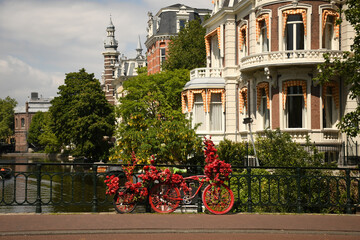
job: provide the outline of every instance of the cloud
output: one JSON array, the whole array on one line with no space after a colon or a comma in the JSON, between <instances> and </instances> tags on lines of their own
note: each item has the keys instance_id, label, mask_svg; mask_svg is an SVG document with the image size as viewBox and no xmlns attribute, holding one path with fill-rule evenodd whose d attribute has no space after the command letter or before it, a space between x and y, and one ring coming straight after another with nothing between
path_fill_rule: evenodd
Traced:
<instances>
[{"instance_id":1,"label":"cloud","mask_svg":"<svg viewBox=\"0 0 360 240\"><path fill-rule=\"evenodd\" d=\"M0 55L0 73L1 71L0 86L1 91L0 94L0 98L4 98L7 96L14 98L18 101L18 106L24 105L24 104L31 92L38 92L46 97L55 96L59 85L63 84L64 80L64 74L60 73L47 73L35 68L20 60L11 56L4 56ZM47 96L43 95L47 92Z\"/></svg>"}]
</instances>

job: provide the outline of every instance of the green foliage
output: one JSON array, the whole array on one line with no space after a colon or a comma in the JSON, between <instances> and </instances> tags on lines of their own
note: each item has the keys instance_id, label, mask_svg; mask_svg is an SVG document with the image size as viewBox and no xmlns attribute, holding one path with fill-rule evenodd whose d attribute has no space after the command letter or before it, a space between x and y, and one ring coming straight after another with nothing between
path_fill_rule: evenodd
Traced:
<instances>
[{"instance_id":1,"label":"green foliage","mask_svg":"<svg viewBox=\"0 0 360 240\"><path fill-rule=\"evenodd\" d=\"M339 193L332 193L329 188L334 188L334 182L328 182L332 175L330 171L317 169L305 169L301 167L325 167L323 161L324 157L307 138L307 143L304 147L293 141L288 133L284 133L279 130L274 131L266 130L264 134L258 137L255 144L261 167L265 167L268 169L251 169L251 175L246 169L241 172L234 172L230 180L230 184L235 195L236 205L237 211L249 211L249 204L248 200L251 199L251 210L257 212L298 212L300 204L302 212L334 212L342 203L335 203L339 197ZM223 151L230 152L230 158L236 158L236 151L241 152L245 150L239 148L235 151L235 144L227 140L220 144ZM330 207L322 207L330 201L335 205Z\"/></svg>"},{"instance_id":2,"label":"green foliage","mask_svg":"<svg viewBox=\"0 0 360 240\"><path fill-rule=\"evenodd\" d=\"M178 36L172 38L169 47L168 52L167 59L163 65L163 69L169 70L182 69L187 69L189 70L200 67L206 67L206 57L205 42L204 38L206 30L201 24L200 19L196 19L187 23L185 27L180 30Z\"/></svg>"},{"instance_id":3,"label":"green foliage","mask_svg":"<svg viewBox=\"0 0 360 240\"><path fill-rule=\"evenodd\" d=\"M322 166L323 162L323 155L317 152L316 148L311 145L309 140L306 147L311 148L313 154L311 154L304 149L300 144L293 141L288 133L282 132L278 129L276 131L266 130L263 136L258 136L256 143L256 149L258 158L261 166L272 167L315 167Z\"/></svg>"},{"instance_id":4,"label":"green foliage","mask_svg":"<svg viewBox=\"0 0 360 240\"><path fill-rule=\"evenodd\" d=\"M242 167L244 166L244 160L247 156L247 154L252 155L253 152L251 146L248 146L248 151L246 142L234 142L230 140L226 139L222 140L224 141L220 141L219 145L217 147L218 151L219 159L223 160L228 163L229 163L233 166Z\"/></svg>"},{"instance_id":5,"label":"green foliage","mask_svg":"<svg viewBox=\"0 0 360 240\"><path fill-rule=\"evenodd\" d=\"M0 140L5 141L6 139L14 134L14 109L17 104L16 100L11 98L9 96L4 99L0 99Z\"/></svg>"},{"instance_id":6,"label":"green foliage","mask_svg":"<svg viewBox=\"0 0 360 240\"><path fill-rule=\"evenodd\" d=\"M39 137L42 133L43 131L43 127L45 123L44 121L44 117L45 113L43 112L37 112L32 118L27 138L28 143L38 149L42 149L44 147L40 145L39 141Z\"/></svg>"},{"instance_id":7,"label":"green foliage","mask_svg":"<svg viewBox=\"0 0 360 240\"><path fill-rule=\"evenodd\" d=\"M331 60L329 54L324 54L325 62L319 65L318 68L320 73L318 75L314 80L323 83L328 81L337 76L345 80L345 84L350 87L350 99L357 99L360 95L360 0L346 0L347 8L344 12L346 19L353 27L355 31L355 36L353 45L351 47L351 52L344 52L342 58ZM355 110L346 114L345 115L337 126L345 133L352 137L356 137L360 132L360 107L359 103Z\"/></svg>"},{"instance_id":8,"label":"green foliage","mask_svg":"<svg viewBox=\"0 0 360 240\"><path fill-rule=\"evenodd\" d=\"M189 155L195 155L201 151L201 140L196 136L195 132L191 127L190 121L185 118L181 111L181 92L184 85L189 79L189 72L186 70L177 70L173 71L167 71L152 75L142 74L128 81L124 82L125 97L120 98L120 103L117 109L118 116L121 120L118 125L117 134L117 144L113 150L111 159L118 160L130 161L131 152L134 151L138 159L142 162L146 161L150 155L156 154L157 158L157 163L185 163Z\"/></svg>"},{"instance_id":9,"label":"green foliage","mask_svg":"<svg viewBox=\"0 0 360 240\"><path fill-rule=\"evenodd\" d=\"M29 130L27 141L32 145L36 147L36 150L43 150L47 153L56 153L60 151L61 145L52 130L51 127L52 122L50 112L38 112L33 116Z\"/></svg>"},{"instance_id":10,"label":"green foliage","mask_svg":"<svg viewBox=\"0 0 360 240\"><path fill-rule=\"evenodd\" d=\"M113 108L107 101L101 88L98 80L94 78L94 74L90 74L86 73L85 69L81 69L80 71L66 74L65 84L59 87L59 96L55 98L51 101L52 105L50 109L51 118L53 123L52 129L61 144L72 146L73 156L84 156L89 158L98 159L106 156L110 147L109 143L104 138L104 136L111 137L113 133L115 120L114 115Z\"/></svg>"}]
</instances>

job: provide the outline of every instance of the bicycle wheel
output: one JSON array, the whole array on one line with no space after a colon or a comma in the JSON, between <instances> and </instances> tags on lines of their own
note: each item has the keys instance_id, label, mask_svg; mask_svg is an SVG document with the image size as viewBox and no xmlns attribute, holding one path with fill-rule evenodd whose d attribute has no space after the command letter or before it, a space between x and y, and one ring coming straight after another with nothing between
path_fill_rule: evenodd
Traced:
<instances>
[{"instance_id":1,"label":"bicycle wheel","mask_svg":"<svg viewBox=\"0 0 360 240\"><path fill-rule=\"evenodd\" d=\"M216 214L224 214L230 211L233 206L234 202L234 197L233 193L229 187L224 184L219 185L215 185L209 184L204 190L202 197L203 203L206 209L208 209L211 213Z\"/></svg>"},{"instance_id":2,"label":"bicycle wheel","mask_svg":"<svg viewBox=\"0 0 360 240\"><path fill-rule=\"evenodd\" d=\"M128 192L126 188L121 188L117 191L119 192L114 196L114 200L113 202L115 209L118 213L130 213L134 210L136 206L136 201L135 203L133 194ZM121 191L123 194L120 195Z\"/></svg>"},{"instance_id":3,"label":"bicycle wheel","mask_svg":"<svg viewBox=\"0 0 360 240\"><path fill-rule=\"evenodd\" d=\"M169 213L175 211L178 206L179 206L180 202L180 192L178 188L177 187L173 187L170 185L162 183L153 186L150 192L149 201L150 204L153 210L159 213Z\"/></svg>"}]
</instances>

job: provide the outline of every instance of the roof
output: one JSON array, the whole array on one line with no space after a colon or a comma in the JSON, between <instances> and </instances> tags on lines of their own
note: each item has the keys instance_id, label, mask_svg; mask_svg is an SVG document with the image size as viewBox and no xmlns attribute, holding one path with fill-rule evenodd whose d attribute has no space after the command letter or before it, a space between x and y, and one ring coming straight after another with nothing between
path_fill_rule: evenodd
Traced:
<instances>
[{"instance_id":1,"label":"roof","mask_svg":"<svg viewBox=\"0 0 360 240\"><path fill-rule=\"evenodd\" d=\"M195 78L186 83L184 87L184 90L193 89L198 89L217 88L224 88L225 86L225 79L221 77L207 77L203 78Z\"/></svg>"}]
</instances>

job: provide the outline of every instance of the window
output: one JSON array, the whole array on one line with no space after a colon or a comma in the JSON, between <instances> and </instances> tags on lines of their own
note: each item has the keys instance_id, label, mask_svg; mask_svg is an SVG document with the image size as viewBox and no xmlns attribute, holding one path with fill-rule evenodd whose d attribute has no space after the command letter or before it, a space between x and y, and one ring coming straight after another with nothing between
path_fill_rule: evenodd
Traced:
<instances>
[{"instance_id":1,"label":"window","mask_svg":"<svg viewBox=\"0 0 360 240\"><path fill-rule=\"evenodd\" d=\"M160 51L161 64L163 64L165 62L166 58L166 49L165 48L161 48Z\"/></svg>"},{"instance_id":2,"label":"window","mask_svg":"<svg viewBox=\"0 0 360 240\"><path fill-rule=\"evenodd\" d=\"M304 124L303 125L305 115L304 110L304 102L303 91L301 86L289 86L287 92L286 108L287 122L287 127L290 128L302 128Z\"/></svg>"},{"instance_id":3,"label":"window","mask_svg":"<svg viewBox=\"0 0 360 240\"><path fill-rule=\"evenodd\" d=\"M205 131L206 129L205 116L204 107L204 103L201 94L194 94L194 125L201 123L201 124L197 129L197 131Z\"/></svg>"},{"instance_id":4,"label":"window","mask_svg":"<svg viewBox=\"0 0 360 240\"><path fill-rule=\"evenodd\" d=\"M183 20L179 20L179 30L180 30L185 27L186 23L186 20L182 19Z\"/></svg>"},{"instance_id":5,"label":"window","mask_svg":"<svg viewBox=\"0 0 360 240\"><path fill-rule=\"evenodd\" d=\"M324 92L323 103L323 128L332 128L335 124L337 120L337 116L336 105L334 99L334 95L336 90L332 86L328 86L325 88L326 90L325 94Z\"/></svg>"},{"instance_id":6,"label":"window","mask_svg":"<svg viewBox=\"0 0 360 240\"><path fill-rule=\"evenodd\" d=\"M25 127L25 119L23 118L21 118L21 126L22 128Z\"/></svg>"},{"instance_id":7,"label":"window","mask_svg":"<svg viewBox=\"0 0 360 240\"><path fill-rule=\"evenodd\" d=\"M222 117L223 113L222 108L221 94L219 93L213 93L211 94L210 113L210 131L221 131L222 129Z\"/></svg>"},{"instance_id":8,"label":"window","mask_svg":"<svg viewBox=\"0 0 360 240\"><path fill-rule=\"evenodd\" d=\"M333 34L334 24L333 26L334 21L335 21L333 16L327 16L326 21L324 25L325 25L323 30L322 43L322 48L327 49L332 49L332 44Z\"/></svg>"},{"instance_id":9,"label":"window","mask_svg":"<svg viewBox=\"0 0 360 240\"><path fill-rule=\"evenodd\" d=\"M261 116L262 114L263 120L263 129L270 128L270 112L267 106L268 105L267 100L267 95L265 89L266 88L261 88L261 97L260 112Z\"/></svg>"},{"instance_id":10,"label":"window","mask_svg":"<svg viewBox=\"0 0 360 240\"><path fill-rule=\"evenodd\" d=\"M262 47L262 52L268 52L269 50L269 40L267 36L267 30L268 32L265 20L264 20L260 22L260 40Z\"/></svg>"},{"instance_id":11,"label":"window","mask_svg":"<svg viewBox=\"0 0 360 240\"><path fill-rule=\"evenodd\" d=\"M289 15L287 19L286 28L286 50L303 50L304 48L304 26L302 16L301 14L298 14L294 15Z\"/></svg>"}]
</instances>

